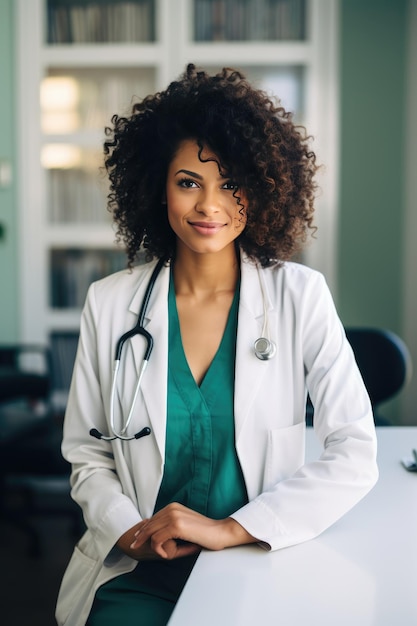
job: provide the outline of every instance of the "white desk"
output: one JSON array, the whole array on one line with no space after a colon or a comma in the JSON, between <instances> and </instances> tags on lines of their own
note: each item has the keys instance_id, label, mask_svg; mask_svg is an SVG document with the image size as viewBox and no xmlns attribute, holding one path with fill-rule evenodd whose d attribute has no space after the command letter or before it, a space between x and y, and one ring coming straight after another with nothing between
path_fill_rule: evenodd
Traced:
<instances>
[{"instance_id":1,"label":"white desk","mask_svg":"<svg viewBox=\"0 0 417 626\"><path fill-rule=\"evenodd\" d=\"M375 488L358 505L318 538L293 547L272 552L265 552L257 546L245 546L217 552L204 551L200 556L170 620L169 626L305 626L395 626L417 626L417 473L407 472L400 463L402 456L410 456L411 448L417 446L417 427L387 427L378 429L380 478ZM308 435L308 458L316 457L318 448L309 430Z\"/></svg>"}]
</instances>

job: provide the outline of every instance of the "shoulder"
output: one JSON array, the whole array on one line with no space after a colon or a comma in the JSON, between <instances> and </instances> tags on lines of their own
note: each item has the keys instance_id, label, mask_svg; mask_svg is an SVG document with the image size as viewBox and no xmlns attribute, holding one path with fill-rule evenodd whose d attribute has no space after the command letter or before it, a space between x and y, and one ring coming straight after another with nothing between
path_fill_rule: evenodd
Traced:
<instances>
[{"instance_id":1,"label":"shoulder","mask_svg":"<svg viewBox=\"0 0 417 626\"><path fill-rule=\"evenodd\" d=\"M130 270L126 269L109 275L91 284L87 296L87 302L94 301L98 307L113 303L115 305L129 305L132 299L135 295L147 281L155 267L156 261L136 266Z\"/></svg>"},{"instance_id":2,"label":"shoulder","mask_svg":"<svg viewBox=\"0 0 417 626\"><path fill-rule=\"evenodd\" d=\"M296 283L298 282L305 283L312 279L323 279L323 275L318 271L300 263L287 261L281 266L274 266L260 270L269 274L276 279L284 280Z\"/></svg>"},{"instance_id":3,"label":"shoulder","mask_svg":"<svg viewBox=\"0 0 417 626\"><path fill-rule=\"evenodd\" d=\"M299 263L291 262L287 262L281 266L261 269L260 271L264 278L269 293L271 297L277 297L281 298L285 295L292 298L302 298L315 297L328 291L326 280L322 273L318 271Z\"/></svg>"}]
</instances>

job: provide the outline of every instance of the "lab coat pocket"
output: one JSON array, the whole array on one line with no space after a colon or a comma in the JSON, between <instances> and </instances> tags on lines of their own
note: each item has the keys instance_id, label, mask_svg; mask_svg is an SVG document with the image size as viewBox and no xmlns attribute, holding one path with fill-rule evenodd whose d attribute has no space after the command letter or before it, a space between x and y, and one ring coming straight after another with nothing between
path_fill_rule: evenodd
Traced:
<instances>
[{"instance_id":1,"label":"lab coat pocket","mask_svg":"<svg viewBox=\"0 0 417 626\"><path fill-rule=\"evenodd\" d=\"M58 625L62 626L66 624L70 613L73 615L79 615L81 609L84 605L93 586L93 581L98 575L102 567L101 561L90 557L83 553L80 548L76 546L62 581L58 597L56 613L56 617ZM70 623L78 623L76 621Z\"/></svg>"},{"instance_id":2,"label":"lab coat pocket","mask_svg":"<svg viewBox=\"0 0 417 626\"><path fill-rule=\"evenodd\" d=\"M279 482L290 477L304 464L305 456L305 421L283 428L270 430L268 434L268 444L265 468L264 485L264 490L270 489Z\"/></svg>"}]
</instances>

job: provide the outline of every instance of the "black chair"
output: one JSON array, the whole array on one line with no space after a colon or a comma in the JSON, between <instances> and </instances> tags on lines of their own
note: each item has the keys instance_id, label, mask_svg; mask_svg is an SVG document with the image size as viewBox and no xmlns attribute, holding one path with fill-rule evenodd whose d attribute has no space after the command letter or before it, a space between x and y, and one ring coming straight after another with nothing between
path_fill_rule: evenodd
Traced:
<instances>
[{"instance_id":1,"label":"black chair","mask_svg":"<svg viewBox=\"0 0 417 626\"><path fill-rule=\"evenodd\" d=\"M345 329L347 338L352 347L358 366L369 394L374 413L375 425L380 426L388 426L392 424L380 411L380 405L395 396L405 385L411 377L411 357L408 349L403 340L394 333L384 329L360 327L348 327ZM313 408L308 398L306 414L307 424L311 425L313 420Z\"/></svg>"},{"instance_id":2,"label":"black chair","mask_svg":"<svg viewBox=\"0 0 417 626\"><path fill-rule=\"evenodd\" d=\"M44 427L48 424L50 415L49 404L50 381L49 376L49 356L47 350L39 346L0 346L0 444L2 451L35 433L43 432Z\"/></svg>"},{"instance_id":3,"label":"black chair","mask_svg":"<svg viewBox=\"0 0 417 626\"><path fill-rule=\"evenodd\" d=\"M45 515L69 515L73 532L79 534L82 528L80 512L70 497L69 466L62 458L60 448L62 433L62 418L55 415L50 403L50 351L42 346L0 346L0 515L3 521L22 529L29 537L29 554L39 556L42 552L41 533L38 518Z\"/></svg>"}]
</instances>

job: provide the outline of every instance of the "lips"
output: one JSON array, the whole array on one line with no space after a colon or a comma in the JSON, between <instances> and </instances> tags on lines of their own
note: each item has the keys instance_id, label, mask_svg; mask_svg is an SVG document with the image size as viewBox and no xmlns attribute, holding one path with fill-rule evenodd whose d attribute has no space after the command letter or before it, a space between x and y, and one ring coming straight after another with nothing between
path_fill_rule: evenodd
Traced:
<instances>
[{"instance_id":1,"label":"lips","mask_svg":"<svg viewBox=\"0 0 417 626\"><path fill-rule=\"evenodd\" d=\"M225 223L214 222L196 221L188 222L195 230L201 234L206 235L212 235L218 232L224 227Z\"/></svg>"}]
</instances>

